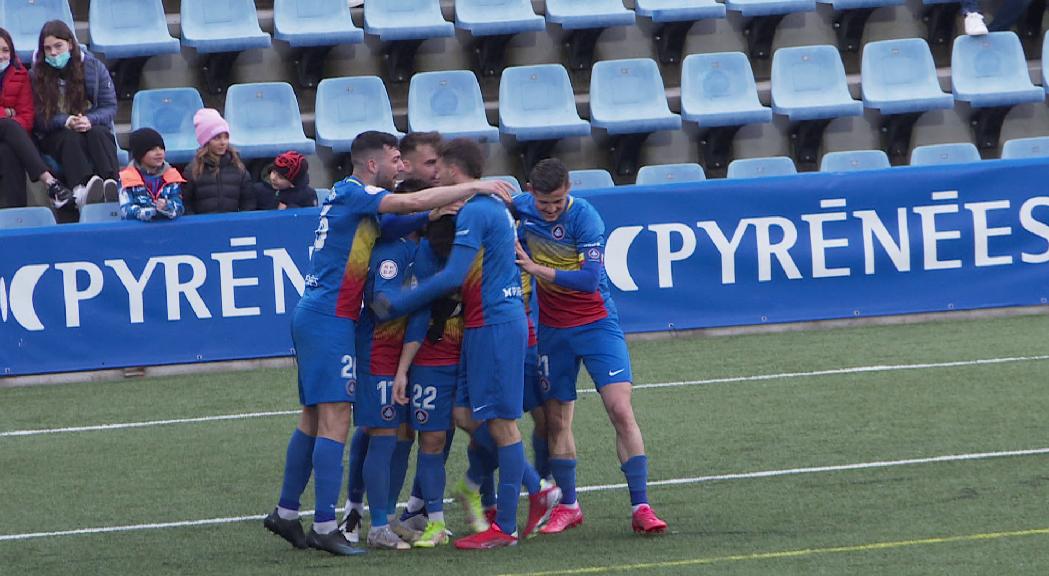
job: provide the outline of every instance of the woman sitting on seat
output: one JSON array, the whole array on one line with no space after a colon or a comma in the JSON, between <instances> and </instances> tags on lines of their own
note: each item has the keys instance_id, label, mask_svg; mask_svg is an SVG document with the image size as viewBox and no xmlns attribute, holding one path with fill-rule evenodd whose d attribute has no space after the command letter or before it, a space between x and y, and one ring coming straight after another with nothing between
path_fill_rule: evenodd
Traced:
<instances>
[{"instance_id":1,"label":"woman sitting on seat","mask_svg":"<svg viewBox=\"0 0 1049 576\"><path fill-rule=\"evenodd\" d=\"M183 175L187 182L183 186L183 200L187 214L217 213L256 210L256 201L251 178L234 147L229 142L229 126L216 109L204 108L196 112L193 120L199 148L193 160L184 168Z\"/></svg>"}]
</instances>

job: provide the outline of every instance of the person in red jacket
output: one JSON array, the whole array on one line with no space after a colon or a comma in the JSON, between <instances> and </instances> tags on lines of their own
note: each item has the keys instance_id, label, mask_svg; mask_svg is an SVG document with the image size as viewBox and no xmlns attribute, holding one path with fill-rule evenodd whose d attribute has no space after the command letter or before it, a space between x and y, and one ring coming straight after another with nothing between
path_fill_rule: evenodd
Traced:
<instances>
[{"instance_id":1,"label":"person in red jacket","mask_svg":"<svg viewBox=\"0 0 1049 576\"><path fill-rule=\"evenodd\" d=\"M18 58L10 34L0 27L0 189L0 207L23 207L27 205L26 184L25 178L27 171L33 182L42 180L49 187L49 195L53 198L61 198L62 203L68 202L72 195L49 171L42 160L29 135L33 127L35 113L32 89L27 71Z\"/></svg>"}]
</instances>

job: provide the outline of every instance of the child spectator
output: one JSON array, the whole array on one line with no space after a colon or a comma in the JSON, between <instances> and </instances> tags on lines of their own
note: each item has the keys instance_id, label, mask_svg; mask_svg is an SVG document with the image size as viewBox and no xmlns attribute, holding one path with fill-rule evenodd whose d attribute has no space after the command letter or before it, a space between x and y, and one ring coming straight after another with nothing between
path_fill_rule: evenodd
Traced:
<instances>
[{"instance_id":1,"label":"child spectator","mask_svg":"<svg viewBox=\"0 0 1049 576\"><path fill-rule=\"evenodd\" d=\"M270 181L273 189L277 191L276 197L277 209L313 207L317 205L317 198L316 191L309 186L308 163L303 155L294 151L289 151L279 155L275 158L270 176Z\"/></svg>"},{"instance_id":2,"label":"child spectator","mask_svg":"<svg viewBox=\"0 0 1049 576\"><path fill-rule=\"evenodd\" d=\"M185 181L175 168L171 167L165 160L165 144L161 134L150 128L142 128L131 133L129 142L133 160L131 164L120 173L123 189L120 195L120 211L123 219L137 219L143 221L150 221L161 216L171 221L183 213L183 204L181 196L181 187Z\"/></svg>"},{"instance_id":3,"label":"child spectator","mask_svg":"<svg viewBox=\"0 0 1049 576\"><path fill-rule=\"evenodd\" d=\"M199 148L193 160L184 168L183 175L186 181L182 191L184 205L187 214L217 213L255 210L256 202L250 176L234 147L229 144L229 126L216 109L204 108L196 113L193 120Z\"/></svg>"}]
</instances>

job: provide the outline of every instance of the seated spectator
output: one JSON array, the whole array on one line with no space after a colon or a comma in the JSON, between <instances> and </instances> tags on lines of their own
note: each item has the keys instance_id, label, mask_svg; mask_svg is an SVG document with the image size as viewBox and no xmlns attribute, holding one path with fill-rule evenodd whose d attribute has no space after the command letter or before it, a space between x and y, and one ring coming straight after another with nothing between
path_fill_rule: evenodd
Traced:
<instances>
[{"instance_id":1,"label":"seated spectator","mask_svg":"<svg viewBox=\"0 0 1049 576\"><path fill-rule=\"evenodd\" d=\"M980 0L962 0L962 11L964 18L964 30L966 35L983 35L993 32L1010 30L1024 15L1033 0L1003 0L995 13L990 25L986 25L984 18L980 10Z\"/></svg>"},{"instance_id":2,"label":"seated spectator","mask_svg":"<svg viewBox=\"0 0 1049 576\"><path fill-rule=\"evenodd\" d=\"M113 123L117 108L116 96L110 74L103 63L81 49L69 27L62 20L51 20L42 27L31 73L36 108L35 127L42 151L53 158L62 166L64 183L72 187L76 204L56 202L56 216L60 223L79 219L75 207L92 202L116 201L118 168Z\"/></svg>"},{"instance_id":3,"label":"seated spectator","mask_svg":"<svg viewBox=\"0 0 1049 576\"><path fill-rule=\"evenodd\" d=\"M980 9L980 0L962 0L962 11L964 19L964 30L966 35L984 35L989 33Z\"/></svg>"},{"instance_id":4,"label":"seated spectator","mask_svg":"<svg viewBox=\"0 0 1049 576\"><path fill-rule=\"evenodd\" d=\"M49 195L63 206L72 196L71 191L52 175L41 158L30 137L34 119L33 94L28 72L19 59L10 34L0 27L0 118L0 207L26 207L27 203L25 175L27 171L32 181L43 181L48 187Z\"/></svg>"},{"instance_id":5,"label":"seated spectator","mask_svg":"<svg viewBox=\"0 0 1049 576\"><path fill-rule=\"evenodd\" d=\"M186 181L182 191L183 202L187 214L217 213L255 210L256 202L250 175L233 146L229 144L229 126L216 109L204 108L195 113L194 122L196 138L200 147L194 158L182 171Z\"/></svg>"},{"instance_id":6,"label":"seated spectator","mask_svg":"<svg viewBox=\"0 0 1049 576\"><path fill-rule=\"evenodd\" d=\"M161 135L151 128L141 128L130 135L129 143L133 161L120 174L123 189L120 195L120 210L122 218L149 221L156 219L165 219L172 220L183 214L183 204L181 196L181 187L185 181L178 171L165 161L166 146Z\"/></svg>"},{"instance_id":7,"label":"seated spectator","mask_svg":"<svg viewBox=\"0 0 1049 576\"><path fill-rule=\"evenodd\" d=\"M317 205L317 197L315 189L309 186L308 161L302 154L294 151L288 151L277 156L269 173L269 180L270 196L274 196L273 192L276 191L274 200L275 208L280 209L313 207Z\"/></svg>"}]
</instances>

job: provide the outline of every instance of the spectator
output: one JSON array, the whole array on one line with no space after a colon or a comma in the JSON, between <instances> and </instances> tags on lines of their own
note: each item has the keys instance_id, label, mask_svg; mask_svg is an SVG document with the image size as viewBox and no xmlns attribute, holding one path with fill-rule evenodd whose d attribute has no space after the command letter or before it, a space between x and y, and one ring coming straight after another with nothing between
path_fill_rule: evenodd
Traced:
<instances>
[{"instance_id":1,"label":"spectator","mask_svg":"<svg viewBox=\"0 0 1049 576\"><path fill-rule=\"evenodd\" d=\"M166 146L161 135L151 128L141 128L130 135L129 143L133 160L120 174L123 190L120 195L120 211L123 219L137 219L143 221L150 221L161 216L169 220L173 220L182 214L184 209L181 197L181 187L185 181L178 171L165 161Z\"/></svg>"},{"instance_id":2,"label":"spectator","mask_svg":"<svg viewBox=\"0 0 1049 576\"><path fill-rule=\"evenodd\" d=\"M187 214L217 213L255 210L256 202L250 176L234 147L229 144L229 125L215 109L203 108L194 115L194 125L199 148L194 158L183 171L186 182L182 189L185 209Z\"/></svg>"},{"instance_id":3,"label":"spectator","mask_svg":"<svg viewBox=\"0 0 1049 576\"><path fill-rule=\"evenodd\" d=\"M300 208L317 206L317 195L315 190L309 186L308 163L306 158L300 153L293 151L289 151L276 156L270 176L271 187L277 191L276 198L277 209Z\"/></svg>"},{"instance_id":4,"label":"spectator","mask_svg":"<svg viewBox=\"0 0 1049 576\"><path fill-rule=\"evenodd\" d=\"M70 28L60 20L53 20L44 24L41 30L31 75L35 99L35 126L42 151L56 159L63 167L65 184L72 186L77 207L93 202L116 201L118 168L113 123L117 108L116 96L109 72L101 61L82 51ZM72 203L65 203L56 214L60 222L73 221L78 217Z\"/></svg>"},{"instance_id":5,"label":"spectator","mask_svg":"<svg viewBox=\"0 0 1049 576\"><path fill-rule=\"evenodd\" d=\"M27 203L25 176L27 170L33 181L42 180L48 187L49 196L55 199L56 205L63 205L72 197L72 193L51 174L42 160L30 137L34 119L33 95L28 72L19 60L10 34L0 27L0 118L0 207L25 207Z\"/></svg>"}]
</instances>

